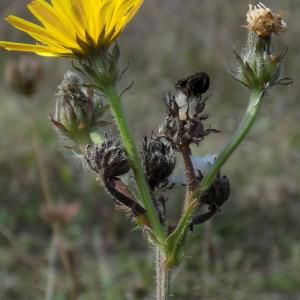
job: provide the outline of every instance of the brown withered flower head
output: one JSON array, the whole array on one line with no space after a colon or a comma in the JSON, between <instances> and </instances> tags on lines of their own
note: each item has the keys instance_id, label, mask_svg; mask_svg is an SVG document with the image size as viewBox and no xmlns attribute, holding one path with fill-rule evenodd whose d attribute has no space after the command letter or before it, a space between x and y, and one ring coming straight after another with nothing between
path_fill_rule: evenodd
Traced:
<instances>
[{"instance_id":1,"label":"brown withered flower head","mask_svg":"<svg viewBox=\"0 0 300 300\"><path fill-rule=\"evenodd\" d=\"M178 81L176 85L176 89L181 91L188 97L192 97L192 96L201 98L201 95L205 93L209 89L210 83L210 79L208 75L206 73L202 72L198 72L186 78Z\"/></svg>"},{"instance_id":2,"label":"brown withered flower head","mask_svg":"<svg viewBox=\"0 0 300 300\"><path fill-rule=\"evenodd\" d=\"M208 118L207 114L203 113L206 103L206 99L202 98L202 95L209 89L209 76L205 73L199 72L180 81L176 84L176 91L168 94L164 99L166 108L167 116L165 120L159 129L159 135L167 139L172 144L173 148L177 150L183 146L190 146L190 144L194 143L198 145L203 139L206 136L212 132L218 132L216 129L206 128L202 122Z\"/></svg>"},{"instance_id":3,"label":"brown withered flower head","mask_svg":"<svg viewBox=\"0 0 300 300\"><path fill-rule=\"evenodd\" d=\"M144 139L142 155L143 163L145 174L146 179L148 182L151 189L153 189L163 182L170 176L174 169L176 163L175 154L170 143L163 138L152 135L149 139L146 136Z\"/></svg>"},{"instance_id":4,"label":"brown withered flower head","mask_svg":"<svg viewBox=\"0 0 300 300\"><path fill-rule=\"evenodd\" d=\"M249 11L247 14L247 20L248 24L246 27L250 30L254 32L261 37L269 37L272 33L277 34L285 30L286 30L287 26L285 22L284 22L282 18L282 14L274 14L270 9L260 2L260 3L254 6L249 5Z\"/></svg>"},{"instance_id":5,"label":"brown withered flower head","mask_svg":"<svg viewBox=\"0 0 300 300\"><path fill-rule=\"evenodd\" d=\"M227 201L230 195L230 182L227 176L223 176L219 173L216 177L214 182L206 192L204 192L199 200L199 204L198 209L199 212L194 215L190 222L190 229L193 230L194 225L200 224L205 222L214 216L217 212L221 210L221 206ZM204 213L200 213L200 211L204 205L208 206L208 211ZM201 173L199 173L200 178L196 178L201 181L202 177Z\"/></svg>"},{"instance_id":6,"label":"brown withered flower head","mask_svg":"<svg viewBox=\"0 0 300 300\"><path fill-rule=\"evenodd\" d=\"M124 150L119 141L105 134L104 142L100 145L91 145L87 146L85 158L88 164L92 170L101 175L105 178L111 178L123 175L130 171L130 165L127 158Z\"/></svg>"},{"instance_id":7,"label":"brown withered flower head","mask_svg":"<svg viewBox=\"0 0 300 300\"><path fill-rule=\"evenodd\" d=\"M127 215L132 215L137 217L145 214L145 209L136 201L128 188L119 177L129 172L130 168L130 165L123 148L117 140L105 134L105 141L100 145L89 145L86 150L85 158L90 168L101 176L104 185L107 191L115 201L116 207Z\"/></svg>"},{"instance_id":8,"label":"brown withered flower head","mask_svg":"<svg viewBox=\"0 0 300 300\"><path fill-rule=\"evenodd\" d=\"M43 69L41 64L38 60L30 58L25 56L21 56L19 60L13 61L8 62L5 66L4 75L4 80L8 86L16 91L20 94L28 97L32 95L37 91L38 85L42 78L43 73Z\"/></svg>"},{"instance_id":9,"label":"brown withered flower head","mask_svg":"<svg viewBox=\"0 0 300 300\"><path fill-rule=\"evenodd\" d=\"M281 14L275 15L271 10L261 3L257 4L259 5L253 6L250 5L250 9L247 15L247 19L248 23L247 27L249 31L248 38L246 46L239 55L235 50L234 53L238 64L235 70L230 71L232 78L251 90L255 89L268 90L272 87L280 85L289 85L294 81L283 74L283 64L286 52L278 53L275 49L272 42L272 34L278 34L286 29L287 27L286 23L282 20Z\"/></svg>"}]
</instances>

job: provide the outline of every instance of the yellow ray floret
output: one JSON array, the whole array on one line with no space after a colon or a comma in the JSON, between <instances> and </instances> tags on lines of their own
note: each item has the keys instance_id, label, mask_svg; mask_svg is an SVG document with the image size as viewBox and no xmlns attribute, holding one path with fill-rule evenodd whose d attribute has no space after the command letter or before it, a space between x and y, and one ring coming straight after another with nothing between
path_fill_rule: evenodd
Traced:
<instances>
[{"instance_id":1,"label":"yellow ray floret","mask_svg":"<svg viewBox=\"0 0 300 300\"><path fill-rule=\"evenodd\" d=\"M49 2L45 0L33 0L26 6L41 24L39 25L15 16L10 15L5 19L14 27L26 33L36 40L39 44L28 44L12 42L0 41L0 47L4 48L11 51L19 51L32 52L46 56L66 56L87 55L87 51L111 45L120 34L126 25L134 16L142 4L144 0L52 0Z\"/></svg>"}]
</instances>

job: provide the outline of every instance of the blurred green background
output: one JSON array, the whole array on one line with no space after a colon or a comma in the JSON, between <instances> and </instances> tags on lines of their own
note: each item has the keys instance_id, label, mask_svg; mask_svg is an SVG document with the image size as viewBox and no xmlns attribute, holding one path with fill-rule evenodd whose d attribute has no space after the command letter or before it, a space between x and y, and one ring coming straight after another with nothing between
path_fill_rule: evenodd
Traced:
<instances>
[{"instance_id":1,"label":"blurred green background","mask_svg":"<svg viewBox=\"0 0 300 300\"><path fill-rule=\"evenodd\" d=\"M54 299L109 300L153 299L154 272L152 251L145 243L140 232L120 213L113 208L112 201L106 195L94 176L60 146L56 135L49 121L48 113L53 112L56 88L66 70L71 68L69 60L32 57L41 62L45 71L38 92L32 100L24 99L5 85L3 75L6 62L17 60L20 55L0 51L0 70L2 77L0 84L0 140L0 300L44 299L47 282L54 269L55 291ZM300 2L296 0L274 1L264 3L276 11L281 11L290 29L274 41L281 52L289 47L284 72L296 81L292 86L273 89L265 100L258 120L250 135L222 171L231 178L232 193L223 210L211 223L197 228L190 238L186 261L174 276L172 299L289 300L300 300L300 224L299 220L300 202L300 141L299 122L300 118L298 77L300 64L300 39L299 20ZM150 0L145 2L141 10L119 39L124 65L130 60L130 68L122 85L126 86L132 79L136 85L125 95L124 104L131 126L139 142L143 135L156 131L164 116L163 95L170 90L178 80L199 70L207 72L211 77L211 96L205 110L211 115L207 123L223 131L219 134L210 136L195 150L195 154L218 153L237 126L247 103L248 92L229 78L226 70L233 62L232 48L241 49L246 41L245 14L248 10L248 0ZM39 209L44 203L37 153L43 157L52 197L58 202L76 202L81 204L80 212L63 231L60 238L71 262L73 275L67 276L60 259L49 269L48 261L52 238L51 227L40 218ZM27 37L4 22L2 18L11 13L28 18L24 0L1 0L0 40L26 41ZM180 198L171 200L178 206Z\"/></svg>"}]
</instances>

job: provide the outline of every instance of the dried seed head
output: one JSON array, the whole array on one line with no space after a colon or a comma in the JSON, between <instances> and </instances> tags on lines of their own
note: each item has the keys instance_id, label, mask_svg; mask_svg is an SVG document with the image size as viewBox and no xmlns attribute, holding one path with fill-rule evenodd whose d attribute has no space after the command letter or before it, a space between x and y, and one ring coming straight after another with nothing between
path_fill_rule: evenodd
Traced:
<instances>
[{"instance_id":1,"label":"dried seed head","mask_svg":"<svg viewBox=\"0 0 300 300\"><path fill-rule=\"evenodd\" d=\"M179 81L176 86L176 92L168 94L164 99L167 112L167 116L164 122L159 129L160 136L165 137L172 145L174 149L178 150L184 145L188 146L192 143L199 144L200 141L211 132L217 132L217 130L204 128L203 121L207 119L208 115L203 113L204 107L205 109L206 99L201 99L201 94L207 91L209 84L209 79L208 75L202 72L199 72L187 78Z\"/></svg>"},{"instance_id":2,"label":"dried seed head","mask_svg":"<svg viewBox=\"0 0 300 300\"><path fill-rule=\"evenodd\" d=\"M229 180L227 176L222 176L218 174L214 182L211 186L201 197L201 203L203 203L209 205L213 205L217 207L217 208L221 207L226 200L228 200L230 193L230 184Z\"/></svg>"},{"instance_id":3,"label":"dried seed head","mask_svg":"<svg viewBox=\"0 0 300 300\"><path fill-rule=\"evenodd\" d=\"M285 29L286 25L280 15L274 15L270 9L261 3L253 7L251 5L247 16L249 33L246 46L240 55L234 51L235 56L238 63L236 70L230 71L231 76L240 83L250 89L256 89L265 90L276 85L288 85L293 82L290 78L283 76L282 71L283 59L286 53L278 54L274 51L272 43L272 33L277 34Z\"/></svg>"},{"instance_id":4,"label":"dried seed head","mask_svg":"<svg viewBox=\"0 0 300 300\"><path fill-rule=\"evenodd\" d=\"M89 145L86 150L86 154L85 157L87 162L91 169L101 175L105 178L111 178L126 174L130 170L130 166L124 150L120 143L111 137L105 136L104 142L100 145Z\"/></svg>"},{"instance_id":5,"label":"dried seed head","mask_svg":"<svg viewBox=\"0 0 300 300\"><path fill-rule=\"evenodd\" d=\"M287 29L287 25L282 19L281 14L275 14L267 7L264 4L260 3L254 6L249 5L249 10L247 14L247 21L248 23L247 28L252 31L256 33L260 37L268 37L273 33L277 34Z\"/></svg>"},{"instance_id":6,"label":"dried seed head","mask_svg":"<svg viewBox=\"0 0 300 300\"><path fill-rule=\"evenodd\" d=\"M215 181L213 183L210 187L201 197L199 201L198 211L200 211L203 205L204 204L208 205L208 212L195 214L192 218L190 222L190 230L194 231L193 230L194 225L200 224L205 222L211 218L219 211L220 211L220 207L224 204L224 202L228 200L230 193L230 184L229 180L227 176L221 176L220 172L216 177ZM202 176L197 179L201 180Z\"/></svg>"},{"instance_id":7,"label":"dried seed head","mask_svg":"<svg viewBox=\"0 0 300 300\"><path fill-rule=\"evenodd\" d=\"M64 79L58 87L55 117L52 117L52 122L60 134L72 140L78 144L86 144L89 139L89 135L97 128L109 124L101 119L108 107L104 105L102 99L98 96L89 88L85 87L84 82L80 76L76 73L69 71L64 75Z\"/></svg>"},{"instance_id":8,"label":"dried seed head","mask_svg":"<svg viewBox=\"0 0 300 300\"><path fill-rule=\"evenodd\" d=\"M144 139L142 155L146 178L149 184L151 189L153 189L166 180L170 176L174 169L176 163L175 154L170 143L159 137L152 136L148 139L146 136Z\"/></svg>"},{"instance_id":9,"label":"dried seed head","mask_svg":"<svg viewBox=\"0 0 300 300\"><path fill-rule=\"evenodd\" d=\"M181 91L188 97L193 97L191 96L197 97L201 97L201 95L205 93L209 88L210 83L210 79L208 75L206 73L202 72L198 72L193 75L189 76L186 78L178 81L176 85L176 89Z\"/></svg>"},{"instance_id":10,"label":"dried seed head","mask_svg":"<svg viewBox=\"0 0 300 300\"><path fill-rule=\"evenodd\" d=\"M4 77L6 84L15 90L22 95L29 96L33 95L36 91L43 74L43 69L41 63L38 61L25 56L23 56L17 61L13 61L6 64L4 73Z\"/></svg>"}]
</instances>

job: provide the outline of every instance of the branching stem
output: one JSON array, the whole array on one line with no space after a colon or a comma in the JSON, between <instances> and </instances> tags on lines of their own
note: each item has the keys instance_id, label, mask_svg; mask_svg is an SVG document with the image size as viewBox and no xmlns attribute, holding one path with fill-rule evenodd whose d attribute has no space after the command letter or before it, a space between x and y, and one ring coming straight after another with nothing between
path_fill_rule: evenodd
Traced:
<instances>
[{"instance_id":1,"label":"branching stem","mask_svg":"<svg viewBox=\"0 0 300 300\"><path fill-rule=\"evenodd\" d=\"M194 192L192 196L195 199L199 199L202 193L208 189L213 182L215 177L221 168L227 161L241 143L245 138L251 129L256 119L257 114L259 110L264 91L260 90L255 90L251 92L249 104L244 117L239 127L234 134L231 139L218 156L215 162L211 168L208 173L203 179Z\"/></svg>"},{"instance_id":2,"label":"branching stem","mask_svg":"<svg viewBox=\"0 0 300 300\"><path fill-rule=\"evenodd\" d=\"M168 266L171 267L178 261L178 252L181 247L182 242L186 236L190 220L193 214L194 209L197 205L198 201L203 193L208 189L213 182L217 174L230 157L245 138L252 127L256 119L264 93L264 89L258 89L253 91L252 89L249 104L243 119L239 127L227 145L225 146L206 176L202 180L193 193L191 193L188 205L179 222L174 232L168 237L167 242L168 256L167 258Z\"/></svg>"}]
</instances>

